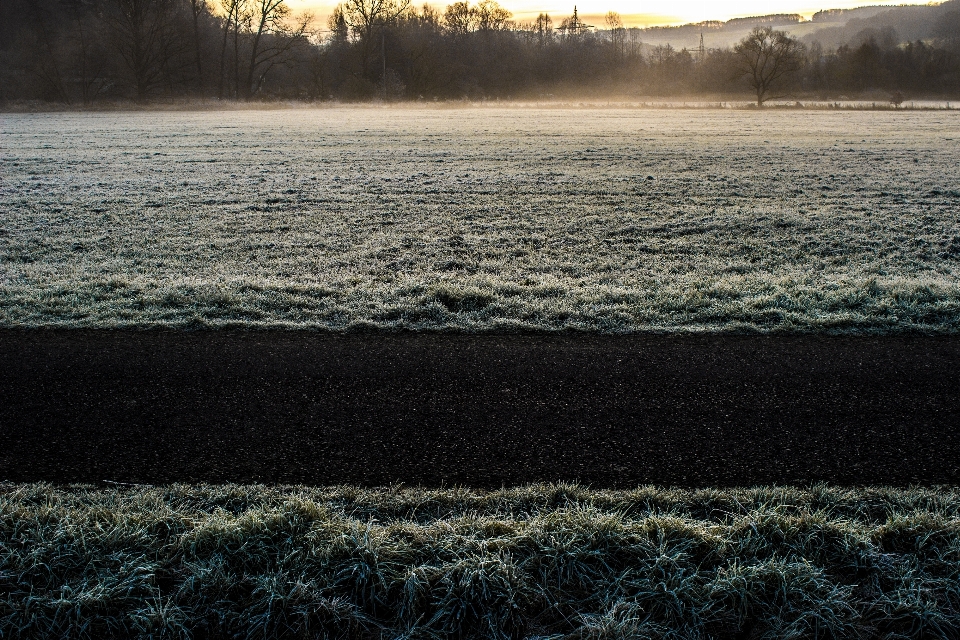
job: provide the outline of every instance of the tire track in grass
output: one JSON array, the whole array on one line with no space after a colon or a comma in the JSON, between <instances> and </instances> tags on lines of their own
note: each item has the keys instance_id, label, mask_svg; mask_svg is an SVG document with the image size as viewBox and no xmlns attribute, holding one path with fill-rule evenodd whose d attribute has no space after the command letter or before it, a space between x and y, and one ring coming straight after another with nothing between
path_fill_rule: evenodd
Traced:
<instances>
[{"instance_id":1,"label":"tire track in grass","mask_svg":"<svg viewBox=\"0 0 960 640\"><path fill-rule=\"evenodd\" d=\"M960 343L956 337L664 335L604 336L571 335L353 334L238 331L164 332L9 330L0 333L0 479L18 481L167 483L181 481L380 485L392 483L489 487L539 481L578 481L596 486L623 487L645 484L700 486L828 482L851 485L955 484L960 478Z\"/></svg>"}]
</instances>

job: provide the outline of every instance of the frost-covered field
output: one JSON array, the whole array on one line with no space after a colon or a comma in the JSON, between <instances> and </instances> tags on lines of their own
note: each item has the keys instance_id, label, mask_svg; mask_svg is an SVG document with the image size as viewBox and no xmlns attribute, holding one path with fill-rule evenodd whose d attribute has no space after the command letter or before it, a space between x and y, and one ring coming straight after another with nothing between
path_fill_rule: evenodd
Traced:
<instances>
[{"instance_id":1,"label":"frost-covered field","mask_svg":"<svg viewBox=\"0 0 960 640\"><path fill-rule=\"evenodd\" d=\"M275 326L344 329L365 327L474 330L571 328L607 332L649 330L960 331L960 115L955 112L864 112L396 107L353 107L290 110L0 115L0 326Z\"/></svg>"}]
</instances>

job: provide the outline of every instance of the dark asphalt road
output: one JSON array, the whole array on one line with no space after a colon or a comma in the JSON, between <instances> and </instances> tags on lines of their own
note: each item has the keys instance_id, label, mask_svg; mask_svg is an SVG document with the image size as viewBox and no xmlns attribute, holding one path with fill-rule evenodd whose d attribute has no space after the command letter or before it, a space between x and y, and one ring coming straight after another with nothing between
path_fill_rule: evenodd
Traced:
<instances>
[{"instance_id":1,"label":"dark asphalt road","mask_svg":"<svg viewBox=\"0 0 960 640\"><path fill-rule=\"evenodd\" d=\"M596 486L620 487L647 483L690 486L826 481L843 484L957 484L960 472L960 339L939 337L575 336L333 335L273 332L149 332L0 330L0 480L20 481L165 483L174 481L466 485L482 487L538 481L576 480Z\"/></svg>"}]
</instances>

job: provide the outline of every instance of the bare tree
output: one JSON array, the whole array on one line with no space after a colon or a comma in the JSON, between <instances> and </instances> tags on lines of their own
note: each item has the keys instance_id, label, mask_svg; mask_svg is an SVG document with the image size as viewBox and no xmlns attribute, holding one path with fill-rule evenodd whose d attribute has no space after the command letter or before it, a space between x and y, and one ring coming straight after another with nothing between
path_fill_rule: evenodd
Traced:
<instances>
[{"instance_id":1,"label":"bare tree","mask_svg":"<svg viewBox=\"0 0 960 640\"><path fill-rule=\"evenodd\" d=\"M610 32L610 40L614 55L615 61L618 61L624 57L626 53L626 30L620 14L612 11L606 14L605 21L607 27Z\"/></svg>"},{"instance_id":2,"label":"bare tree","mask_svg":"<svg viewBox=\"0 0 960 640\"><path fill-rule=\"evenodd\" d=\"M540 13L537 18L534 24L534 31L537 36L538 46L543 47L553 38L553 22L547 13Z\"/></svg>"},{"instance_id":3,"label":"bare tree","mask_svg":"<svg viewBox=\"0 0 960 640\"><path fill-rule=\"evenodd\" d=\"M347 43L349 36L349 29L343 11L342 5L337 5L328 19L328 29L331 34L330 40L339 45L343 45Z\"/></svg>"},{"instance_id":4,"label":"bare tree","mask_svg":"<svg viewBox=\"0 0 960 640\"><path fill-rule=\"evenodd\" d=\"M449 80L449 67L446 60L436 54L437 46L444 36L443 15L429 4L424 4L419 13L412 11L405 12L398 24L399 34L405 43L404 50L406 62L402 70L407 94L420 97L431 94L436 94Z\"/></svg>"},{"instance_id":5,"label":"bare tree","mask_svg":"<svg viewBox=\"0 0 960 640\"><path fill-rule=\"evenodd\" d=\"M225 12L223 20L223 34L220 57L220 73L218 91L218 97L222 99L225 95L225 79L227 58L226 53L230 33L232 28L234 35L234 63L236 69L239 44L239 35L241 16L245 10L246 0L220 0L221 5Z\"/></svg>"},{"instance_id":6,"label":"bare tree","mask_svg":"<svg viewBox=\"0 0 960 640\"><path fill-rule=\"evenodd\" d=\"M297 41L305 36L312 18L309 14L305 14L292 26L285 22L291 12L284 0L254 0L251 8L252 24L252 35L249 60L244 88L244 94L247 100L259 91L269 70L281 61L283 57ZM270 43L265 46L267 39Z\"/></svg>"},{"instance_id":7,"label":"bare tree","mask_svg":"<svg viewBox=\"0 0 960 640\"><path fill-rule=\"evenodd\" d=\"M786 32L774 30L769 27L755 27L752 32L737 44L734 49L737 60L737 69L739 77L747 76L757 95L757 106L761 107L766 100L782 97L782 95L771 95L771 91L779 88L791 76L800 71L803 63L803 45L797 40L789 36Z\"/></svg>"},{"instance_id":8,"label":"bare tree","mask_svg":"<svg viewBox=\"0 0 960 640\"><path fill-rule=\"evenodd\" d=\"M66 86L58 49L57 36L53 27L50 23L53 16L42 3L30 2L24 4L30 20L35 39L34 46L30 47L29 67L33 74L44 84L48 94L54 96L57 100L69 103L70 99Z\"/></svg>"},{"instance_id":9,"label":"bare tree","mask_svg":"<svg viewBox=\"0 0 960 640\"><path fill-rule=\"evenodd\" d=\"M460 1L447 6L444 15L443 21L446 28L450 33L457 35L463 35L474 30L475 24L475 18L474 13L471 9L468 2Z\"/></svg>"},{"instance_id":10,"label":"bare tree","mask_svg":"<svg viewBox=\"0 0 960 640\"><path fill-rule=\"evenodd\" d=\"M82 2L60 3L71 10L75 26L73 35L75 59L75 68L80 89L81 99L84 104L88 104L98 96L105 84L104 71L107 64L98 44L103 35L95 21L89 19Z\"/></svg>"},{"instance_id":11,"label":"bare tree","mask_svg":"<svg viewBox=\"0 0 960 640\"><path fill-rule=\"evenodd\" d=\"M410 5L410 0L346 0L340 7L346 21L351 30L362 42L371 41L375 31L396 20Z\"/></svg>"},{"instance_id":12,"label":"bare tree","mask_svg":"<svg viewBox=\"0 0 960 640\"><path fill-rule=\"evenodd\" d=\"M204 13L208 11L206 0L190 0L190 7L192 19L193 31L194 53L198 88L202 86L203 79L202 66L200 25L200 18Z\"/></svg>"},{"instance_id":13,"label":"bare tree","mask_svg":"<svg viewBox=\"0 0 960 640\"><path fill-rule=\"evenodd\" d=\"M379 30L381 54L383 61L383 78L386 78L386 60L384 56L385 44L385 27L397 20L410 6L410 0L347 0L339 6L343 16L352 33L360 40L361 60L361 68L366 74L373 52L374 40Z\"/></svg>"},{"instance_id":14,"label":"bare tree","mask_svg":"<svg viewBox=\"0 0 960 640\"><path fill-rule=\"evenodd\" d=\"M143 100L164 84L170 84L170 76L182 43L174 23L176 6L172 0L114 0L113 10L108 13L108 23L112 28L114 43L121 58L130 75L129 82L134 90L137 100Z\"/></svg>"},{"instance_id":15,"label":"bare tree","mask_svg":"<svg viewBox=\"0 0 960 640\"><path fill-rule=\"evenodd\" d=\"M512 14L493 0L482 0L472 8L475 18L477 29L481 31L499 31L505 29Z\"/></svg>"}]
</instances>

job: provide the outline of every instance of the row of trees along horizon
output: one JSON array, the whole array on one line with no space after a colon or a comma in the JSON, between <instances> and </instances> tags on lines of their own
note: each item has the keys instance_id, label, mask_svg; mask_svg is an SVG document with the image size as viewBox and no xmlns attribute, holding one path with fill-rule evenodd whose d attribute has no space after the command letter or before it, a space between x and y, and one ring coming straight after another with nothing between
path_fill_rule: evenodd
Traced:
<instances>
[{"instance_id":1,"label":"row of trees along horizon","mask_svg":"<svg viewBox=\"0 0 960 640\"><path fill-rule=\"evenodd\" d=\"M511 13L492 0L452 3L441 12L427 4L417 9L407 0L348 0L338 5L324 26L308 14L295 15L285 0L6 0L0 3L0 101L41 100L75 104L117 99L142 101L180 98L344 100L467 99L536 99L618 96L751 96L759 102L778 97L902 96L951 98L960 95L960 11L948 14L941 38L903 43L891 28L858 34L856 41L829 51L818 45L808 46L780 31L760 26L734 47L690 50L643 44L641 30L625 28L619 15L610 12L602 25L589 26L575 13L559 20L543 13L532 22L513 22Z\"/></svg>"}]
</instances>

